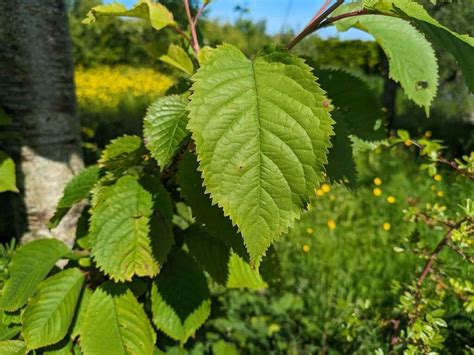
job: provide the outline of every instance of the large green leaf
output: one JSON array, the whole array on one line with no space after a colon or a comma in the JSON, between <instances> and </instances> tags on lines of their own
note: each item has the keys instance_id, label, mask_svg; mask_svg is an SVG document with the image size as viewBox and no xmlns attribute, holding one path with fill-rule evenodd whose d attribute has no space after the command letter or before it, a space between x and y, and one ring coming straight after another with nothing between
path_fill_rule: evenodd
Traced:
<instances>
[{"instance_id":1,"label":"large green leaf","mask_svg":"<svg viewBox=\"0 0 474 355\"><path fill-rule=\"evenodd\" d=\"M394 81L399 82L409 98L418 105L425 108L426 113L429 114L429 108L437 93L438 81L438 67L435 53L431 45L421 33L406 20L395 17L391 17L380 15L366 15L346 19L337 22L339 29L345 29L352 26L365 31L373 35L384 51L389 61L389 75Z\"/></svg>"},{"instance_id":2,"label":"large green leaf","mask_svg":"<svg viewBox=\"0 0 474 355\"><path fill-rule=\"evenodd\" d=\"M65 337L74 315L84 280L82 272L78 269L67 269L56 274L43 281L39 286L36 293L27 306L22 316L23 324L22 334L28 349L35 349L56 343Z\"/></svg>"},{"instance_id":3,"label":"large green leaf","mask_svg":"<svg viewBox=\"0 0 474 355\"><path fill-rule=\"evenodd\" d=\"M83 288L83 291L80 297L79 302L75 316L72 322L71 330L70 335L71 340L73 340L79 336L81 332L81 328L84 321L85 316L90 299L92 295L91 289L87 288Z\"/></svg>"},{"instance_id":4,"label":"large green leaf","mask_svg":"<svg viewBox=\"0 0 474 355\"><path fill-rule=\"evenodd\" d=\"M116 284L108 283L96 289L90 299L81 329L80 340L80 345L84 354L99 354L132 355L138 354L149 355L153 354L156 337L151 324L142 306L136 299L131 291L122 286Z\"/></svg>"},{"instance_id":5,"label":"large green leaf","mask_svg":"<svg viewBox=\"0 0 474 355\"><path fill-rule=\"evenodd\" d=\"M467 84L471 93L474 93L474 38L467 35L461 35L440 24L437 20L430 16L428 12L418 2L411 0L371 0L364 5L370 7L374 7L385 12L392 14L398 14L414 22L417 27L436 45L449 51L457 61L463 72ZM420 48L415 52L420 53Z\"/></svg>"},{"instance_id":6,"label":"large green leaf","mask_svg":"<svg viewBox=\"0 0 474 355\"><path fill-rule=\"evenodd\" d=\"M16 186L16 182L15 165L12 159L4 152L0 150L0 192L10 191L15 192L20 192Z\"/></svg>"},{"instance_id":7,"label":"large green leaf","mask_svg":"<svg viewBox=\"0 0 474 355\"><path fill-rule=\"evenodd\" d=\"M58 260L70 253L69 249L63 242L53 239L41 239L29 243L16 250L13 256L9 269L10 275L2 291L2 298L0 304L0 308L10 311L14 311L23 306L34 292L37 286L48 274Z\"/></svg>"},{"instance_id":8,"label":"large green leaf","mask_svg":"<svg viewBox=\"0 0 474 355\"><path fill-rule=\"evenodd\" d=\"M211 304L210 297L205 276L199 266L189 255L178 249L174 249L170 254L167 261L153 285L152 292L152 305L153 321L156 327L172 338L179 341L184 344L187 340L205 321L210 316Z\"/></svg>"},{"instance_id":9,"label":"large green leaf","mask_svg":"<svg viewBox=\"0 0 474 355\"><path fill-rule=\"evenodd\" d=\"M355 187L357 173L353 155L351 135L367 141L376 141L384 139L386 135L383 116L382 105L364 80L341 70L323 69L316 72L321 85L327 92L333 106L332 116L336 122L335 129L336 135L331 139L332 147L329 151L327 170L329 177L335 181L347 181L351 187Z\"/></svg>"},{"instance_id":10,"label":"large green leaf","mask_svg":"<svg viewBox=\"0 0 474 355\"><path fill-rule=\"evenodd\" d=\"M170 44L167 54L159 57L160 60L172 66L173 66L190 75L194 74L194 65L192 61L189 56L184 49L177 45Z\"/></svg>"},{"instance_id":11,"label":"large green leaf","mask_svg":"<svg viewBox=\"0 0 474 355\"><path fill-rule=\"evenodd\" d=\"M132 8L128 10L124 5L115 3L104 5L99 5L92 8L87 15L87 16L82 22L85 24L91 24L95 22L97 18L104 16L111 16L122 17L120 16L139 18L144 19L150 22L151 26L157 30L160 30L167 26L175 24L172 13L163 5L152 0L139 0L137 4Z\"/></svg>"},{"instance_id":12,"label":"large green leaf","mask_svg":"<svg viewBox=\"0 0 474 355\"><path fill-rule=\"evenodd\" d=\"M153 203L151 195L131 176L124 176L118 180L116 184L103 190L99 195L97 202L92 211L90 231L91 254L100 269L106 273L113 279L119 281L131 280L134 275L143 276L154 276L158 271L158 265L153 255L149 235L149 225L150 217L153 211Z\"/></svg>"},{"instance_id":13,"label":"large green leaf","mask_svg":"<svg viewBox=\"0 0 474 355\"><path fill-rule=\"evenodd\" d=\"M165 168L169 163L185 138L188 134L186 127L188 120L186 109L188 101L185 97L174 95L157 99L148 109L144 121L144 134L146 145L152 155L158 162L161 167Z\"/></svg>"},{"instance_id":14,"label":"large green leaf","mask_svg":"<svg viewBox=\"0 0 474 355\"><path fill-rule=\"evenodd\" d=\"M64 190L63 195L58 203L56 211L50 222L52 227L57 226L62 219L67 213L71 207L78 203L82 200L88 198L91 190L98 181L100 176L100 169L96 166L92 166L85 169L71 179L66 186Z\"/></svg>"},{"instance_id":15,"label":"large green leaf","mask_svg":"<svg viewBox=\"0 0 474 355\"><path fill-rule=\"evenodd\" d=\"M8 340L6 341L0 341L0 354L11 355L25 355L27 352L26 345L23 341L17 340Z\"/></svg>"},{"instance_id":16,"label":"large green leaf","mask_svg":"<svg viewBox=\"0 0 474 355\"><path fill-rule=\"evenodd\" d=\"M206 188L215 203L222 207L224 211L240 229L253 264L258 265L265 252L274 240L287 231L300 215L309 195L320 180L332 132L330 115L324 104L326 99L310 69L302 60L283 51L262 53L252 61L247 58L235 47L226 44L210 52L194 78L193 91L190 106L190 121L188 126L192 132Z\"/></svg>"}]
</instances>

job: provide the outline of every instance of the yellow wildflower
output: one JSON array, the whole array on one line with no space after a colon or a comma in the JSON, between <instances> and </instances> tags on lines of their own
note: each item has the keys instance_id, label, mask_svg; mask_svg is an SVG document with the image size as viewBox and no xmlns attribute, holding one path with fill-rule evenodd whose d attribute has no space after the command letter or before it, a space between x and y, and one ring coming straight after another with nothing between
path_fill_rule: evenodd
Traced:
<instances>
[{"instance_id":1,"label":"yellow wildflower","mask_svg":"<svg viewBox=\"0 0 474 355\"><path fill-rule=\"evenodd\" d=\"M309 234L313 234L314 230L310 227L309 226L306 230L307 233Z\"/></svg>"},{"instance_id":2,"label":"yellow wildflower","mask_svg":"<svg viewBox=\"0 0 474 355\"><path fill-rule=\"evenodd\" d=\"M444 192L442 191L438 191L437 194L438 197L443 197L444 196Z\"/></svg>"},{"instance_id":3,"label":"yellow wildflower","mask_svg":"<svg viewBox=\"0 0 474 355\"><path fill-rule=\"evenodd\" d=\"M322 185L321 188L324 193L326 193L330 192L331 189L330 185L325 183L325 184Z\"/></svg>"},{"instance_id":4,"label":"yellow wildflower","mask_svg":"<svg viewBox=\"0 0 474 355\"><path fill-rule=\"evenodd\" d=\"M383 225L383 229L386 231L389 231L391 228L391 224L387 222L386 221Z\"/></svg>"},{"instance_id":5,"label":"yellow wildflower","mask_svg":"<svg viewBox=\"0 0 474 355\"><path fill-rule=\"evenodd\" d=\"M377 197L382 195L382 190L379 188L374 188L373 191L373 195Z\"/></svg>"},{"instance_id":6,"label":"yellow wildflower","mask_svg":"<svg viewBox=\"0 0 474 355\"><path fill-rule=\"evenodd\" d=\"M424 135L426 138L430 138L432 136L432 132L428 130L428 131L425 132Z\"/></svg>"},{"instance_id":7,"label":"yellow wildflower","mask_svg":"<svg viewBox=\"0 0 474 355\"><path fill-rule=\"evenodd\" d=\"M317 189L316 191L316 195L321 197L322 196L325 194L323 190L321 189Z\"/></svg>"},{"instance_id":8,"label":"yellow wildflower","mask_svg":"<svg viewBox=\"0 0 474 355\"><path fill-rule=\"evenodd\" d=\"M303 249L304 252L307 253L309 252L311 248L310 247L309 245L305 244L304 244L302 249Z\"/></svg>"},{"instance_id":9,"label":"yellow wildflower","mask_svg":"<svg viewBox=\"0 0 474 355\"><path fill-rule=\"evenodd\" d=\"M438 174L435 174L437 175L433 175L435 176L433 177L435 181L440 182L442 180L442 176Z\"/></svg>"},{"instance_id":10,"label":"yellow wildflower","mask_svg":"<svg viewBox=\"0 0 474 355\"><path fill-rule=\"evenodd\" d=\"M375 179L374 177L373 183L378 186L379 186L383 183L382 182L381 178L377 177Z\"/></svg>"},{"instance_id":11,"label":"yellow wildflower","mask_svg":"<svg viewBox=\"0 0 474 355\"><path fill-rule=\"evenodd\" d=\"M388 196L387 199L386 199L389 204L394 204L396 202L396 198L393 196Z\"/></svg>"},{"instance_id":12,"label":"yellow wildflower","mask_svg":"<svg viewBox=\"0 0 474 355\"><path fill-rule=\"evenodd\" d=\"M406 146L411 146L412 145L412 141L410 140L405 140L404 143Z\"/></svg>"},{"instance_id":13,"label":"yellow wildflower","mask_svg":"<svg viewBox=\"0 0 474 355\"><path fill-rule=\"evenodd\" d=\"M335 221L331 219L331 221L330 219L327 223L327 225L330 230L334 230L336 227L336 223Z\"/></svg>"}]
</instances>

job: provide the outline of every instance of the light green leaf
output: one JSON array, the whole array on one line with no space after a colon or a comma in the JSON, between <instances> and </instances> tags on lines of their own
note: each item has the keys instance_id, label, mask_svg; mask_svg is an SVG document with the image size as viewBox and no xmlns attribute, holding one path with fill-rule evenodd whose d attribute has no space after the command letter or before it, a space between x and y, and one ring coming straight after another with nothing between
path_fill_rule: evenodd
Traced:
<instances>
[{"instance_id":1,"label":"light green leaf","mask_svg":"<svg viewBox=\"0 0 474 355\"><path fill-rule=\"evenodd\" d=\"M436 45L449 51L457 61L462 70L468 87L471 93L474 93L474 38L467 35L462 35L452 31L438 22L438 21L430 16L423 6L414 1L400 0L393 0L395 8L410 18L423 33Z\"/></svg>"},{"instance_id":2,"label":"light green leaf","mask_svg":"<svg viewBox=\"0 0 474 355\"><path fill-rule=\"evenodd\" d=\"M28 349L35 349L56 343L65 337L73 318L78 300L84 280L82 272L78 269L67 269L56 274L43 281L38 287L37 291L28 304L22 317L23 323L22 335L25 340Z\"/></svg>"},{"instance_id":3,"label":"light green leaf","mask_svg":"<svg viewBox=\"0 0 474 355\"><path fill-rule=\"evenodd\" d=\"M83 170L69 181L64 190L63 195L58 203L56 211L50 222L50 227L56 227L67 213L71 207L78 203L82 200L88 198L90 192L94 186L99 181L100 173L100 169L96 166L92 166Z\"/></svg>"},{"instance_id":4,"label":"light green leaf","mask_svg":"<svg viewBox=\"0 0 474 355\"><path fill-rule=\"evenodd\" d=\"M8 340L6 341L0 341L0 354L17 355L25 355L27 352L26 345L23 341L17 340Z\"/></svg>"},{"instance_id":5,"label":"light green leaf","mask_svg":"<svg viewBox=\"0 0 474 355\"><path fill-rule=\"evenodd\" d=\"M87 288L84 288L79 300L79 305L78 305L75 317L73 320L71 330L71 335L70 337L72 341L79 336L81 332L81 328L84 321L85 316L90 299L92 295L91 289Z\"/></svg>"},{"instance_id":6,"label":"light green leaf","mask_svg":"<svg viewBox=\"0 0 474 355\"><path fill-rule=\"evenodd\" d=\"M146 145L152 155L158 162L163 169L168 165L185 138L188 134L186 127L188 120L186 108L188 101L185 97L174 95L157 99L148 109L144 121L144 134Z\"/></svg>"},{"instance_id":7,"label":"light green leaf","mask_svg":"<svg viewBox=\"0 0 474 355\"><path fill-rule=\"evenodd\" d=\"M15 167L14 161L4 152L0 150L0 192L10 191L15 192L20 192L16 186L16 182Z\"/></svg>"},{"instance_id":8,"label":"light green leaf","mask_svg":"<svg viewBox=\"0 0 474 355\"><path fill-rule=\"evenodd\" d=\"M91 297L81 329L80 342L81 350L86 354L99 354L132 355L138 354L149 355L153 354L156 337L150 322L142 306L136 299L131 291L122 286L116 284L108 283L96 289Z\"/></svg>"},{"instance_id":9,"label":"light green leaf","mask_svg":"<svg viewBox=\"0 0 474 355\"><path fill-rule=\"evenodd\" d=\"M172 13L163 5L152 0L140 0L134 7L128 10L124 5L115 3L104 5L99 5L92 8L87 15L87 16L82 22L85 24L93 24L99 17L106 16L119 16L139 18L144 19L150 22L151 26L157 30L160 30L165 27L171 25L175 25Z\"/></svg>"},{"instance_id":10,"label":"light green leaf","mask_svg":"<svg viewBox=\"0 0 474 355\"><path fill-rule=\"evenodd\" d=\"M178 45L170 44L167 54L159 57L161 61L175 67L188 74L191 75L194 73L194 65L191 59L185 50Z\"/></svg>"},{"instance_id":11,"label":"light green leaf","mask_svg":"<svg viewBox=\"0 0 474 355\"><path fill-rule=\"evenodd\" d=\"M389 75L394 81L399 82L409 98L418 105L425 108L427 115L429 114L429 108L437 93L438 81L438 67L435 53L430 44L422 34L408 22L399 18L380 15L365 15L338 21L339 28L346 28L352 26L365 31L373 35L378 43L384 51L389 61Z\"/></svg>"},{"instance_id":12,"label":"light green leaf","mask_svg":"<svg viewBox=\"0 0 474 355\"><path fill-rule=\"evenodd\" d=\"M158 271L158 265L153 255L149 237L149 223L153 205L152 196L132 177L126 176L119 179L116 184L103 190L99 195L97 202L92 211L90 231L91 254L98 267L106 273L113 279L119 281L130 281L134 275L143 276L155 276Z\"/></svg>"},{"instance_id":13,"label":"light green leaf","mask_svg":"<svg viewBox=\"0 0 474 355\"><path fill-rule=\"evenodd\" d=\"M34 292L37 286L48 274L58 260L67 255L70 251L68 247L61 241L54 239L42 239L34 241L22 246L14 252L9 269L10 275L2 291L2 298L0 304L0 308L10 311L14 311L23 306Z\"/></svg>"},{"instance_id":14,"label":"light green leaf","mask_svg":"<svg viewBox=\"0 0 474 355\"><path fill-rule=\"evenodd\" d=\"M124 174L129 170L141 164L145 149L141 138L137 136L123 136L113 140L107 145L98 162L99 166L104 168L111 172L116 176L119 177Z\"/></svg>"},{"instance_id":15,"label":"light green leaf","mask_svg":"<svg viewBox=\"0 0 474 355\"><path fill-rule=\"evenodd\" d=\"M152 290L152 305L153 321L156 327L172 338L179 341L184 344L191 335L200 327L210 315L211 305L210 297L206 279L196 262L188 255L179 249L175 249L169 254L167 262L154 282Z\"/></svg>"},{"instance_id":16,"label":"light green leaf","mask_svg":"<svg viewBox=\"0 0 474 355\"><path fill-rule=\"evenodd\" d=\"M190 121L188 126L192 132L206 188L215 203L222 207L224 211L240 229L253 264L258 265L265 252L274 240L289 229L306 205L307 198L321 179L323 166L326 162L327 149L332 132L330 114L323 104L326 99L310 69L302 60L283 51L262 53L252 61L247 58L235 47L225 44L210 52L208 58L194 77L193 93L190 105Z\"/></svg>"}]
</instances>

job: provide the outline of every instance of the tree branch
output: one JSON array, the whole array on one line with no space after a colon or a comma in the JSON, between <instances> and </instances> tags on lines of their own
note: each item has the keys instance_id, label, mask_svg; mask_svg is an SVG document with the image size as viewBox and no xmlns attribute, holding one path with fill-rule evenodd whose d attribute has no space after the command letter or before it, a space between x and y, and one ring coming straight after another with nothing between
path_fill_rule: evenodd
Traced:
<instances>
[{"instance_id":1,"label":"tree branch","mask_svg":"<svg viewBox=\"0 0 474 355\"><path fill-rule=\"evenodd\" d=\"M206 2L202 4L197 13L194 19L194 25L196 26L205 9L209 3L210 2Z\"/></svg>"},{"instance_id":2,"label":"tree branch","mask_svg":"<svg viewBox=\"0 0 474 355\"><path fill-rule=\"evenodd\" d=\"M191 45L196 55L198 55L200 51L200 46L198 40L196 28L196 24L193 19L191 12L189 1L190 0L184 0L185 9L190 29L191 33Z\"/></svg>"},{"instance_id":3,"label":"tree branch","mask_svg":"<svg viewBox=\"0 0 474 355\"><path fill-rule=\"evenodd\" d=\"M287 45L287 49L291 49L298 43L306 37L318 29L318 26L329 16L339 7L344 3L344 0L337 0L336 3L323 12L321 11L326 7L327 7L328 1L327 1L304 29ZM322 12L319 16L317 14Z\"/></svg>"}]
</instances>

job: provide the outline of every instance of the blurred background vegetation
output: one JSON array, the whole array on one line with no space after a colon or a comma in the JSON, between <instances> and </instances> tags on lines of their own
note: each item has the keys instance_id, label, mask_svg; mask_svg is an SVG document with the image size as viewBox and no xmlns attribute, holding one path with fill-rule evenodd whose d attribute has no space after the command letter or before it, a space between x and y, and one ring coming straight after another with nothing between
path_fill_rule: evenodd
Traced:
<instances>
[{"instance_id":1,"label":"blurred background vegetation","mask_svg":"<svg viewBox=\"0 0 474 355\"><path fill-rule=\"evenodd\" d=\"M423 263L406 247L415 238L422 239L427 246L435 245L442 235L440 230L421 223L408 223L403 212L413 207L442 209L445 213L455 215L459 202L473 193L473 183L442 169L435 179L419 169L422 159L414 146L402 147L358 153L359 183L357 191L349 191L345 187L325 185L314 193L307 212L289 236L281 239L276 245L281 262L281 278L276 286L262 292L212 290L218 306L213 309L212 321L199 331L190 349L196 353L213 349L229 355L238 349L247 354L287 353L292 354L369 354L385 348L390 338L392 326L388 320L395 316L402 284L412 281L420 271ZM181 77L157 60L174 33L168 30L157 32L139 21L104 19L91 26L82 26L81 21L91 7L99 4L100 0L69 0L69 15L74 57L78 115L81 120L84 152L87 164L95 162L101 150L111 139L124 134L141 134L142 121L147 105L188 78ZM395 105L386 109L391 116L389 130L404 129L416 137L425 136L443 140L447 147L445 155L452 158L471 153L474 148L474 97L470 96L453 59L447 53L440 53L440 89L429 119L396 88L391 94ZM314 34L295 48L296 53L309 58L319 66L341 68L367 80L382 102L387 99L387 80L385 76L385 58L373 41L322 39ZM251 56L266 44L273 42L285 44L294 34L290 32L267 35L264 22L253 23L242 15L233 23L223 23L204 18L200 34L205 44L213 46L223 42L232 43ZM459 287L473 305L470 309L458 299L443 295L442 285L432 290L443 302L449 328L444 333L446 353L467 353L474 350L474 287ZM474 35L474 10L469 0L452 6L444 2L430 8L433 14L445 24L457 31ZM460 265L454 254L446 251L440 260L454 270L454 274L469 275L472 283L472 268ZM185 21L180 0L162 0L174 13L183 14L177 21ZM0 236L9 234L8 223L0 223ZM455 276L443 282L456 282Z\"/></svg>"}]
</instances>

